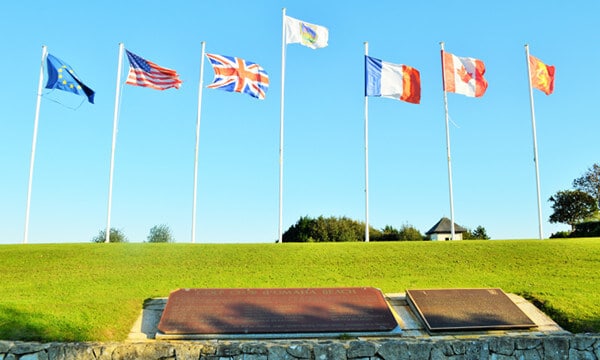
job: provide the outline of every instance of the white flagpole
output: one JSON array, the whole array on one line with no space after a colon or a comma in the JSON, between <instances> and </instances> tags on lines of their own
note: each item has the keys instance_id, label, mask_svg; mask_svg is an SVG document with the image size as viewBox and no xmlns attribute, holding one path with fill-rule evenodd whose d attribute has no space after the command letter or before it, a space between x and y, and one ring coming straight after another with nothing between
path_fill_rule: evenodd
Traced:
<instances>
[{"instance_id":1,"label":"white flagpole","mask_svg":"<svg viewBox=\"0 0 600 360\"><path fill-rule=\"evenodd\" d=\"M532 127L533 141L534 159L536 179L537 198L538 214L539 238L541 240L543 239L542 218L540 186L538 159L536 128L535 115L533 94L531 76L531 71L529 61L529 48L527 43L525 47L528 76L529 91L531 112Z\"/></svg>"},{"instance_id":2,"label":"white flagpole","mask_svg":"<svg viewBox=\"0 0 600 360\"><path fill-rule=\"evenodd\" d=\"M441 50L442 72L443 91L445 115L446 142L447 146L447 157L448 169L449 189L450 209L451 217L451 240L455 240L455 224L454 215L453 192L452 178L451 155L449 126L449 124L447 93L445 89L444 59L443 55L444 51L444 42L440 42Z\"/></svg>"},{"instance_id":3,"label":"white flagpole","mask_svg":"<svg viewBox=\"0 0 600 360\"><path fill-rule=\"evenodd\" d=\"M112 197L113 181L114 169L114 162L116 142L118 122L119 112L120 91L123 53L124 47L123 43L119 43L119 54L118 69L116 83L116 90L114 110L113 123L113 127L112 144L110 168L109 182L108 205L107 222L105 242L108 243L110 240L110 229L111 217Z\"/></svg>"},{"instance_id":4,"label":"white flagpole","mask_svg":"<svg viewBox=\"0 0 600 360\"><path fill-rule=\"evenodd\" d=\"M200 76L198 90L198 104L197 113L196 136L195 152L194 173L193 196L192 224L191 235L191 242L195 244L196 230L196 217L197 195L198 162L199 142L200 131L201 111L202 98L203 82L204 66L205 48L205 43L203 40L201 43L201 55Z\"/></svg>"},{"instance_id":5,"label":"white flagpole","mask_svg":"<svg viewBox=\"0 0 600 360\"><path fill-rule=\"evenodd\" d=\"M28 232L30 212L30 207L32 184L37 139L37 134L40 110L44 75L44 64L47 54L47 48L44 44L42 47L42 55L41 60L39 81L38 85L37 96L32 143L32 149L30 161L30 166L28 188L26 210L25 226L23 243L28 243Z\"/></svg>"},{"instance_id":6,"label":"white flagpole","mask_svg":"<svg viewBox=\"0 0 600 360\"><path fill-rule=\"evenodd\" d=\"M368 148L368 97L365 92L365 101L364 105L365 117L364 131L365 153L365 242L369 242L369 183ZM368 56L368 42L364 42L365 50L365 56Z\"/></svg>"},{"instance_id":7,"label":"white flagpole","mask_svg":"<svg viewBox=\"0 0 600 360\"><path fill-rule=\"evenodd\" d=\"M281 69L281 87L280 110L280 137L279 160L279 214L278 237L278 242L282 244L283 224L283 156L284 134L284 92L285 70L286 39L285 25L286 11L284 7L282 10L282 49L281 56L282 60Z\"/></svg>"}]
</instances>

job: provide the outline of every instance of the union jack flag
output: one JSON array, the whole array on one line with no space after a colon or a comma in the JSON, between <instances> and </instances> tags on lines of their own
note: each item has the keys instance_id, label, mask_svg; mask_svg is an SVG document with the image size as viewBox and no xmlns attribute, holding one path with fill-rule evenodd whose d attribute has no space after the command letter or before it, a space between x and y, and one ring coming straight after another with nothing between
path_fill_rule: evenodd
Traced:
<instances>
[{"instance_id":1,"label":"union jack flag","mask_svg":"<svg viewBox=\"0 0 600 360\"><path fill-rule=\"evenodd\" d=\"M213 68L215 75L212 83L207 88L218 89L230 92L237 92L244 93L259 99L265 99L267 90L269 85L269 77L265 70L261 67L258 64L235 57L206 53L207 56Z\"/></svg>"}]
</instances>

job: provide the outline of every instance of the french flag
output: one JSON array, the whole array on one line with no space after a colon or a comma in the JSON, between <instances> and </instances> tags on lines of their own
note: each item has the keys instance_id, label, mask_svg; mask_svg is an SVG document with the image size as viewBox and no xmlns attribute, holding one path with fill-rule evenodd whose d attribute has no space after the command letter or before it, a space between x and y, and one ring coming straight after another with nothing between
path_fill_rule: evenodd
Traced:
<instances>
[{"instance_id":1,"label":"french flag","mask_svg":"<svg viewBox=\"0 0 600 360\"><path fill-rule=\"evenodd\" d=\"M415 104L419 104L421 95L420 74L418 70L409 66L390 63L365 55L365 96L386 97L404 101Z\"/></svg>"}]
</instances>

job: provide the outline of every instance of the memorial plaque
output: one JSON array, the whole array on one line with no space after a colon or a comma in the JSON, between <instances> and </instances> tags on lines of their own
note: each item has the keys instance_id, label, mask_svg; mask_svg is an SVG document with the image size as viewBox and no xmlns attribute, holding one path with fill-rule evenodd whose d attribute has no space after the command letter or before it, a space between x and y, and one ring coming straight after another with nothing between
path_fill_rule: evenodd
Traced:
<instances>
[{"instance_id":1,"label":"memorial plaque","mask_svg":"<svg viewBox=\"0 0 600 360\"><path fill-rule=\"evenodd\" d=\"M500 289L496 288L488 289L445 289L423 290L406 290L406 296L407 302L420 317L429 332L442 331L510 329L536 327L535 323Z\"/></svg>"},{"instance_id":2,"label":"memorial plaque","mask_svg":"<svg viewBox=\"0 0 600 360\"><path fill-rule=\"evenodd\" d=\"M397 323L380 289L368 288L255 288L233 289L179 289L170 294L158 327L161 332L168 335L181 334L254 334L293 333L351 332L390 331L397 327Z\"/></svg>"}]
</instances>

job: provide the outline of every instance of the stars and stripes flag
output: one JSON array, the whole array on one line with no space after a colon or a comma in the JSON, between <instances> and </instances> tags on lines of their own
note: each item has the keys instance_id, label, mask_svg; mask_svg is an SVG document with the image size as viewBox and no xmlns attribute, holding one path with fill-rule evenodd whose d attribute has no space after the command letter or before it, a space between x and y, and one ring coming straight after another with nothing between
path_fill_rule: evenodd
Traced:
<instances>
[{"instance_id":1,"label":"stars and stripes flag","mask_svg":"<svg viewBox=\"0 0 600 360\"><path fill-rule=\"evenodd\" d=\"M176 71L171 69L165 68L158 65L126 50L126 52L130 65L129 72L126 84L137 86L148 87L157 90L165 90L173 87L179 89L182 83Z\"/></svg>"},{"instance_id":2,"label":"stars and stripes flag","mask_svg":"<svg viewBox=\"0 0 600 360\"><path fill-rule=\"evenodd\" d=\"M258 64L235 57L207 53L206 55L212 65L215 75L212 83L206 87L213 89L219 89L230 92L237 92L244 93L259 99L265 99L267 90L269 85L269 77L265 70Z\"/></svg>"}]
</instances>

